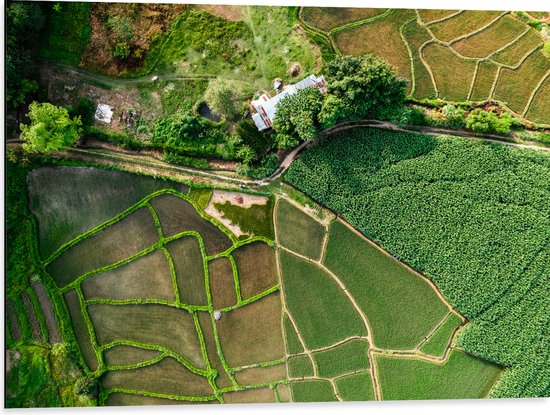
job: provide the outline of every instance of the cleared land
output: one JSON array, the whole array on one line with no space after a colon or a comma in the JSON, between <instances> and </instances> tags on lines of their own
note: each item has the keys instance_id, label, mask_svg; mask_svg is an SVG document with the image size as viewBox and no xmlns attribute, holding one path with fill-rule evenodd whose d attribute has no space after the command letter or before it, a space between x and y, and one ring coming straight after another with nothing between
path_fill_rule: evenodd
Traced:
<instances>
[{"instance_id":1,"label":"cleared land","mask_svg":"<svg viewBox=\"0 0 550 415\"><path fill-rule=\"evenodd\" d=\"M282 198L277 205L276 217L278 229L278 239L280 244L293 251L313 259L319 259L321 254L321 249L325 232L324 227L311 217L297 207Z\"/></svg>"},{"instance_id":2,"label":"cleared land","mask_svg":"<svg viewBox=\"0 0 550 415\"><path fill-rule=\"evenodd\" d=\"M286 366L282 364L270 366L246 369L236 372L235 377L239 384L245 386L257 384L265 384L286 380Z\"/></svg>"},{"instance_id":3,"label":"cleared land","mask_svg":"<svg viewBox=\"0 0 550 415\"><path fill-rule=\"evenodd\" d=\"M48 272L53 276L58 286L63 287L72 282L80 276L127 259L154 244L158 239L158 234L153 218L148 209L141 208L111 226L96 233L80 242L64 252L47 267Z\"/></svg>"},{"instance_id":4,"label":"cleared land","mask_svg":"<svg viewBox=\"0 0 550 415\"><path fill-rule=\"evenodd\" d=\"M228 236L212 223L203 219L195 209L192 204L176 196L170 195L163 195L155 198L150 201L159 218L164 237L169 237L185 231L191 231L199 233L204 242L205 248L208 255L214 255L223 252L231 247L232 243Z\"/></svg>"},{"instance_id":5,"label":"cleared land","mask_svg":"<svg viewBox=\"0 0 550 415\"><path fill-rule=\"evenodd\" d=\"M428 24L437 20L447 18L452 15L458 12L458 10L446 10L440 9L442 10L422 9L418 9L418 14L420 18L424 24Z\"/></svg>"},{"instance_id":6,"label":"cleared land","mask_svg":"<svg viewBox=\"0 0 550 415\"><path fill-rule=\"evenodd\" d=\"M411 359L390 358L380 356L375 359L378 366L383 399L388 400L443 399L468 399L485 397L501 373L501 368L460 351L454 350L445 364L438 365L427 362ZM422 382L417 381L422 378Z\"/></svg>"},{"instance_id":7,"label":"cleared land","mask_svg":"<svg viewBox=\"0 0 550 415\"><path fill-rule=\"evenodd\" d=\"M212 299L212 303L215 309L220 309L233 306L237 303L237 296L235 290L235 281L233 273L233 269L230 260L226 257L221 257L208 262L209 280Z\"/></svg>"},{"instance_id":8,"label":"cleared land","mask_svg":"<svg viewBox=\"0 0 550 415\"><path fill-rule=\"evenodd\" d=\"M161 299L169 301L174 301L176 300L170 276L170 271L169 264L162 250L156 250L152 252L116 269L97 274L85 280L82 284L82 289L86 298L90 299L98 298L118 300L147 298L154 299Z\"/></svg>"},{"instance_id":9,"label":"cleared land","mask_svg":"<svg viewBox=\"0 0 550 415\"><path fill-rule=\"evenodd\" d=\"M276 263L275 250L271 247L263 242L255 242L239 248L232 252L233 259L235 259L242 298L246 299L259 294L278 284L278 277Z\"/></svg>"},{"instance_id":10,"label":"cleared land","mask_svg":"<svg viewBox=\"0 0 550 415\"><path fill-rule=\"evenodd\" d=\"M284 356L284 345L281 330L280 318L281 308L279 293L275 292L250 304L223 314L221 319L216 324L226 360L230 366L235 367L279 359Z\"/></svg>"},{"instance_id":11,"label":"cleared land","mask_svg":"<svg viewBox=\"0 0 550 415\"><path fill-rule=\"evenodd\" d=\"M144 348L128 345L121 344L112 347L105 350L103 355L106 366L123 366L134 365L146 362L153 359L158 358L161 352L157 350Z\"/></svg>"},{"instance_id":12,"label":"cleared land","mask_svg":"<svg viewBox=\"0 0 550 415\"><path fill-rule=\"evenodd\" d=\"M449 19L436 23L430 25L429 27L436 38L442 41L449 42L462 36L464 36L488 24L499 16L503 12L495 11L478 11L466 10L461 13Z\"/></svg>"},{"instance_id":13,"label":"cleared land","mask_svg":"<svg viewBox=\"0 0 550 415\"><path fill-rule=\"evenodd\" d=\"M64 243L112 218L154 191L170 188L186 193L188 189L186 185L146 176L140 176L128 173L84 167L44 167L30 171L27 180L29 195L29 205L32 212L38 219L40 247L40 253L44 259Z\"/></svg>"}]
</instances>

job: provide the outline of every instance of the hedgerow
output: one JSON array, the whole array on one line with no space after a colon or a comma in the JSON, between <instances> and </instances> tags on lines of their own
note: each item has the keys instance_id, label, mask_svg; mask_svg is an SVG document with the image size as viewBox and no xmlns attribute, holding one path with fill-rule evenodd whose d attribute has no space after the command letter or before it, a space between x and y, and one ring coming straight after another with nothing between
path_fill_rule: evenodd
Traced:
<instances>
[{"instance_id":1,"label":"hedgerow","mask_svg":"<svg viewBox=\"0 0 550 415\"><path fill-rule=\"evenodd\" d=\"M461 336L459 342L467 351L515 369L507 375L506 386L495 388L497 396L542 396L547 389L550 376L540 365L550 359L547 341L548 313L548 296L542 294L544 285L548 280L550 212L550 191L548 187L550 167L550 155L544 152L511 148L502 145L473 142L451 137L432 137L420 134L385 132L373 129L358 129L325 139L293 163L285 179L319 202L340 213L355 227L400 259L406 262L435 282L452 305L473 323Z\"/></svg>"}]
</instances>

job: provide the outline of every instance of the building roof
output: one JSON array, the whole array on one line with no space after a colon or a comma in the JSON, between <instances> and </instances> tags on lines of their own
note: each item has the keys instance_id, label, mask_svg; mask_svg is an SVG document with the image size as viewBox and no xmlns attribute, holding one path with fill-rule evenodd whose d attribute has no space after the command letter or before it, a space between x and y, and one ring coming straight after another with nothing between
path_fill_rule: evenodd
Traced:
<instances>
[{"instance_id":1,"label":"building roof","mask_svg":"<svg viewBox=\"0 0 550 415\"><path fill-rule=\"evenodd\" d=\"M301 81L293 85L284 86L284 90L270 99L266 94L262 94L257 100L253 100L251 103L257 113L252 117L258 129L261 131L265 130L271 127L275 116L277 104L285 97L294 94L301 90L310 87L315 87L323 90L326 86L326 82L323 76L317 77L314 75L310 75Z\"/></svg>"}]
</instances>

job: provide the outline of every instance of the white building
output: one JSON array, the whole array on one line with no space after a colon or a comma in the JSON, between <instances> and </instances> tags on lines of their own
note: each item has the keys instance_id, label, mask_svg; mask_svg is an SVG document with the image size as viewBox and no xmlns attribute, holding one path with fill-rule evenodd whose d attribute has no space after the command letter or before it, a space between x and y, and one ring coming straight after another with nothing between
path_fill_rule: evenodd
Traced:
<instances>
[{"instance_id":1,"label":"white building","mask_svg":"<svg viewBox=\"0 0 550 415\"><path fill-rule=\"evenodd\" d=\"M271 98L264 94L261 95L257 100L253 100L251 104L255 112L252 116L252 118L260 132L266 130L272 127L275 116L277 104L286 96L295 94L300 90L310 87L311 88L319 88L324 94L326 89L326 82L323 76L317 77L314 75L310 75L301 81L293 85L285 86L282 92Z\"/></svg>"}]
</instances>

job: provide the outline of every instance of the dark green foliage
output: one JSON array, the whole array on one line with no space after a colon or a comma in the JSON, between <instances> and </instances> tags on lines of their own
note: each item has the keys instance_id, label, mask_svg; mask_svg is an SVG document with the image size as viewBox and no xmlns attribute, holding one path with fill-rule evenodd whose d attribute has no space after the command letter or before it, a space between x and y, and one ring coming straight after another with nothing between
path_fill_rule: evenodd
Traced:
<instances>
[{"instance_id":1,"label":"dark green foliage","mask_svg":"<svg viewBox=\"0 0 550 415\"><path fill-rule=\"evenodd\" d=\"M117 145L123 148L134 149L139 149L145 147L142 143L134 139L130 136L124 133L116 131L104 129L99 127L91 126L87 130L87 134L89 137L93 137L101 141L104 141L113 144Z\"/></svg>"},{"instance_id":2,"label":"dark green foliage","mask_svg":"<svg viewBox=\"0 0 550 415\"><path fill-rule=\"evenodd\" d=\"M476 132L494 132L504 134L508 134L513 123L513 119L509 113L503 113L499 116L493 112L487 111L480 108L477 108L469 113L466 119L466 127Z\"/></svg>"},{"instance_id":3,"label":"dark green foliage","mask_svg":"<svg viewBox=\"0 0 550 415\"><path fill-rule=\"evenodd\" d=\"M28 2L9 2L6 12L7 25L6 30L6 101L13 107L17 107L25 103L29 95L37 91L38 85L34 79L36 75L35 71L36 45L44 24L44 16L39 4Z\"/></svg>"},{"instance_id":4,"label":"dark green foliage","mask_svg":"<svg viewBox=\"0 0 550 415\"><path fill-rule=\"evenodd\" d=\"M271 175L276 171L279 166L279 160L278 156L274 153L270 153L265 156L258 162L254 162L247 164L239 164L237 172L241 175L250 177L256 179L261 179L267 177Z\"/></svg>"},{"instance_id":5,"label":"dark green foliage","mask_svg":"<svg viewBox=\"0 0 550 415\"><path fill-rule=\"evenodd\" d=\"M295 146L297 143L296 139L303 141L307 141L313 139L317 133L319 125L318 115L321 109L323 101L323 96L319 90L315 88L306 88L299 91L295 94L284 97L277 105L277 110L273 124L273 128L276 133L275 138L278 148L287 148Z\"/></svg>"},{"instance_id":6,"label":"dark green foliage","mask_svg":"<svg viewBox=\"0 0 550 415\"><path fill-rule=\"evenodd\" d=\"M164 160L170 163L184 166L188 166L200 169L207 170L211 168L207 160L206 159L190 157L180 155L173 153L169 152L164 154Z\"/></svg>"},{"instance_id":7,"label":"dark green foliage","mask_svg":"<svg viewBox=\"0 0 550 415\"><path fill-rule=\"evenodd\" d=\"M95 107L93 101L89 98L85 97L80 99L72 112L70 112L71 117L80 117L84 131L87 131L94 121Z\"/></svg>"},{"instance_id":8,"label":"dark green foliage","mask_svg":"<svg viewBox=\"0 0 550 415\"><path fill-rule=\"evenodd\" d=\"M550 156L544 152L511 148L502 145L473 142L451 137L433 137L419 134L383 132L378 130L356 129L351 132L332 137L300 157L291 167L286 179L313 198L343 215L354 226L379 243L396 257L406 262L434 281L454 307L474 323L461 337L460 342L470 352L513 367L506 390L502 389L498 396L520 396L528 389L535 394L545 390L549 376L541 372L537 362L549 361L545 330L548 325L548 295L542 295L543 289L548 280L548 230L550 226L550 193L548 186L550 171Z\"/></svg>"},{"instance_id":9,"label":"dark green foliage","mask_svg":"<svg viewBox=\"0 0 550 415\"><path fill-rule=\"evenodd\" d=\"M261 156L270 150L273 144L273 134L265 133L260 132L252 121L248 120L242 120L235 126L235 133L240 139L243 144L251 147L255 152L257 156Z\"/></svg>"},{"instance_id":10,"label":"dark green foliage","mask_svg":"<svg viewBox=\"0 0 550 415\"><path fill-rule=\"evenodd\" d=\"M87 2L64 2L60 4L60 11L48 10L45 33L43 43L41 47L41 54L44 59L56 61L63 61L71 64L78 65L84 50L88 44L91 35L90 18L91 3Z\"/></svg>"},{"instance_id":11,"label":"dark green foliage","mask_svg":"<svg viewBox=\"0 0 550 415\"><path fill-rule=\"evenodd\" d=\"M222 78L218 78L209 82L208 87L205 92L205 100L215 113L225 117L230 120L235 120L242 116L244 109L243 101L244 95L240 84L234 81L227 81Z\"/></svg>"},{"instance_id":12,"label":"dark green foliage","mask_svg":"<svg viewBox=\"0 0 550 415\"><path fill-rule=\"evenodd\" d=\"M326 127L335 121L345 119L358 119L366 117L377 117L388 118L403 105L406 94L406 81L396 77L395 73L391 66L383 59L369 55L355 57L351 56L340 56L326 64L327 94L332 95L336 98L331 100L330 105L326 104L320 117L323 121Z\"/></svg>"}]
</instances>

